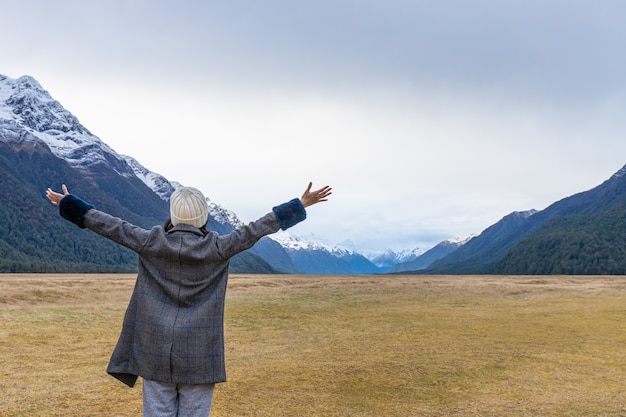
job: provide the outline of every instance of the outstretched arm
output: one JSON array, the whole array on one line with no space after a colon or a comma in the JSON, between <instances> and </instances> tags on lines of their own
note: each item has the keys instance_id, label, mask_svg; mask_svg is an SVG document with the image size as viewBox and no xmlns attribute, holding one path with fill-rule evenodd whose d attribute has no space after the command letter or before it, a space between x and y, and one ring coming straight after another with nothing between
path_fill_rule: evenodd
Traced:
<instances>
[{"instance_id":1,"label":"outstretched arm","mask_svg":"<svg viewBox=\"0 0 626 417\"><path fill-rule=\"evenodd\" d=\"M305 208L318 203L328 201L328 196L332 195L332 188L329 186L325 186L315 191L311 191L312 185L311 181L300 199L302 204Z\"/></svg>"}]
</instances>

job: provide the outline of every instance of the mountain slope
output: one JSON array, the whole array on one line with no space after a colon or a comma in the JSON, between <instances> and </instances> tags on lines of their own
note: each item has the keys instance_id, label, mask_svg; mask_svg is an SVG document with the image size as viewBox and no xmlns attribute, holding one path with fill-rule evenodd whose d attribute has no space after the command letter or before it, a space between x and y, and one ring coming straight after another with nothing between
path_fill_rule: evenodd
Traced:
<instances>
[{"instance_id":1,"label":"mountain slope","mask_svg":"<svg viewBox=\"0 0 626 417\"><path fill-rule=\"evenodd\" d=\"M387 271L394 266L398 264L411 262L425 253L424 249L417 248L410 250L403 250L398 252L391 250L376 253L366 254L367 258L382 271Z\"/></svg>"},{"instance_id":2,"label":"mountain slope","mask_svg":"<svg viewBox=\"0 0 626 417\"><path fill-rule=\"evenodd\" d=\"M617 233L626 233L621 220L622 213L626 208L626 165L609 179L590 190L570 196L554 203L544 210L534 213L514 213L504 218L456 251L437 261L421 272L426 273L459 274L515 273L523 274L544 271L540 273L570 273L564 271L595 271L602 274L603 268L593 269L581 266L574 269L567 267L548 267L546 263L568 265L563 262L563 258L579 256L574 244L566 250L562 245L556 251L558 241L571 241L583 229L588 231L582 242L583 246L592 241L596 252L606 251L610 253L611 258L617 258L622 249L619 239L600 239L592 231L613 229ZM614 268L610 271L621 271L626 274L626 269ZM588 263L599 262L590 257ZM545 254L546 247L550 250ZM529 257L522 261L522 257Z\"/></svg>"},{"instance_id":3,"label":"mountain slope","mask_svg":"<svg viewBox=\"0 0 626 417\"><path fill-rule=\"evenodd\" d=\"M44 196L45 188L66 182L71 191L94 203L97 207L144 227L161 222L167 212L167 204L135 176L128 165L115 156L112 150L94 136L57 102L30 76L14 80L0 75L0 192L12 197L3 202L1 215L8 227L0 232L2 246L0 271L18 272L83 271L133 271L136 266L136 256L123 248L77 228L60 218Z\"/></svg>"},{"instance_id":4,"label":"mountain slope","mask_svg":"<svg viewBox=\"0 0 626 417\"><path fill-rule=\"evenodd\" d=\"M370 274L382 272L381 270L364 256L346 248L342 247L332 247L320 241L317 241L312 238L306 240L298 238L287 233L283 232L271 236L271 239L280 242L281 246L285 248L291 260L296 264L299 269L308 274Z\"/></svg>"},{"instance_id":5,"label":"mountain slope","mask_svg":"<svg viewBox=\"0 0 626 417\"><path fill-rule=\"evenodd\" d=\"M173 192L173 185L162 177L148 171L133 159L119 155L83 126L41 87L37 81L27 75L14 80L0 74L0 192L11 198L5 200L0 208L0 217L7 226L0 230L0 272L127 272L136 270L136 255L129 251L63 220L44 197L47 186L58 187L65 181L71 192L94 204L97 208L146 228L162 223L169 215L169 207L165 197ZM252 252L246 252L233 258L230 269L238 272L282 272ZM285 252L269 242L274 249Z\"/></svg>"},{"instance_id":6,"label":"mountain slope","mask_svg":"<svg viewBox=\"0 0 626 417\"><path fill-rule=\"evenodd\" d=\"M134 271L136 267L136 256L129 251L76 227L59 217L57 209L49 204L42 192L50 180L60 184L62 178L77 178L76 170L56 157L42 144L23 147L16 152L4 142L0 142L0 192L4 195L10 195L11 199L6 199L0 207L0 217L6 227L0 228L0 272L125 272ZM116 210L118 215L127 215L130 220L144 224L150 221L151 213L143 217L121 209ZM98 198L92 198L100 207L109 205L114 208L106 194L102 193ZM75 191L84 195L92 196L84 185L76 185ZM89 190L98 191L98 185L89 186ZM33 166L39 167L34 171Z\"/></svg>"},{"instance_id":7,"label":"mountain slope","mask_svg":"<svg viewBox=\"0 0 626 417\"><path fill-rule=\"evenodd\" d=\"M495 268L493 273L502 274L535 274L620 275L626 273L626 207L612 211L589 214L577 214L555 217L539 230L518 242Z\"/></svg>"},{"instance_id":8,"label":"mountain slope","mask_svg":"<svg viewBox=\"0 0 626 417\"><path fill-rule=\"evenodd\" d=\"M425 252L411 261L399 263L394 265L387 270L387 273L409 273L425 269L436 261L455 251L469 241L471 237L464 239L451 239L441 242L429 250Z\"/></svg>"},{"instance_id":9,"label":"mountain slope","mask_svg":"<svg viewBox=\"0 0 626 417\"><path fill-rule=\"evenodd\" d=\"M528 217L534 214L534 210L529 212L515 212L508 215L454 251L440 259L435 261L421 272L425 273L464 274L477 274L488 273L505 254L517 239L517 232L519 227L525 224Z\"/></svg>"}]
</instances>

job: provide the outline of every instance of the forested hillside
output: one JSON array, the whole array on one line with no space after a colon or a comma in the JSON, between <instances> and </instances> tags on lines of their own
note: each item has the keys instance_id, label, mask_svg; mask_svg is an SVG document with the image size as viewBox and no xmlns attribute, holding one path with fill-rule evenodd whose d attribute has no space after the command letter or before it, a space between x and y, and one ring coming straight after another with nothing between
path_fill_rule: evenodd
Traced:
<instances>
[{"instance_id":1,"label":"forested hillside","mask_svg":"<svg viewBox=\"0 0 626 417\"><path fill-rule=\"evenodd\" d=\"M588 215L573 215L554 218L540 230L521 241L513 247L494 270L494 274L515 274L523 271L528 274L624 274L626 270L626 207L611 211Z\"/></svg>"}]
</instances>

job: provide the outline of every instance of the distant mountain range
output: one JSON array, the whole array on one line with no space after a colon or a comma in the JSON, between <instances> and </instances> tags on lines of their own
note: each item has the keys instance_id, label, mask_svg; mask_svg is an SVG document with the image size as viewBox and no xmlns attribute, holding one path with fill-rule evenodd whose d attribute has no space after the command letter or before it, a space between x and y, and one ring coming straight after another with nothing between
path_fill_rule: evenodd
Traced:
<instances>
[{"instance_id":1,"label":"distant mountain range","mask_svg":"<svg viewBox=\"0 0 626 417\"><path fill-rule=\"evenodd\" d=\"M149 170L132 157L118 154L86 128L33 78L28 75L15 79L0 75L0 191L11 198L5 199L0 209L0 217L6 226L0 230L0 272L126 272L136 270L136 258L134 254L107 241L79 229L60 218L44 197L45 188L66 181L71 191L91 202L98 208L146 228L163 222L169 215L168 199L172 192L181 185ZM230 268L235 272L345 274L382 273L387 266L378 266L364 256L346 248L317 245L284 233L280 239L264 238L248 251L234 258ZM242 225L236 214L209 200L210 211L209 228L221 234L227 233ZM387 261L393 264L393 253L389 252ZM398 255L398 259L404 259L405 253Z\"/></svg>"},{"instance_id":2,"label":"distant mountain range","mask_svg":"<svg viewBox=\"0 0 626 417\"><path fill-rule=\"evenodd\" d=\"M76 227L60 218L44 197L47 186L66 182L72 192L91 202L98 208L146 228L163 222L169 215L168 196L181 185L146 169L134 158L118 154L83 126L32 77L26 76L15 79L0 75L0 191L5 197L0 208L0 272L130 272L136 270L136 257L134 253ZM263 239L251 249L235 257L231 264L231 271L253 273L356 274L408 273L425 274L625 274L626 268L626 166L601 185L557 202L542 211L531 210L511 213L479 234L468 238L447 240L426 251L418 248L404 251L360 254L349 241L332 247L312 237L297 238L284 231ZM210 210L209 228L224 235L242 224L234 213L208 199Z\"/></svg>"},{"instance_id":3,"label":"distant mountain range","mask_svg":"<svg viewBox=\"0 0 626 417\"><path fill-rule=\"evenodd\" d=\"M465 239L451 239L441 242L434 247L418 256L403 262L399 262L389 266L387 270L388 273L400 273L415 272L423 270L430 266L434 262L442 258L455 251L470 240L474 236L471 236Z\"/></svg>"},{"instance_id":4,"label":"distant mountain range","mask_svg":"<svg viewBox=\"0 0 626 417\"><path fill-rule=\"evenodd\" d=\"M430 274L602 274L620 275L626 274L626 166L600 185L591 189L560 200L541 211L514 212L508 215L451 253L431 263L428 267L416 272Z\"/></svg>"}]
</instances>

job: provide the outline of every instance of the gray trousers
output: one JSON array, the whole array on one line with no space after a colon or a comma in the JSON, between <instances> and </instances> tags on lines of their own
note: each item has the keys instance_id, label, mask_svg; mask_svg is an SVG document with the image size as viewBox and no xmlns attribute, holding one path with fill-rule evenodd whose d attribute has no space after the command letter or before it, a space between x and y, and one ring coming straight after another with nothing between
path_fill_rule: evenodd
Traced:
<instances>
[{"instance_id":1,"label":"gray trousers","mask_svg":"<svg viewBox=\"0 0 626 417\"><path fill-rule=\"evenodd\" d=\"M143 417L208 417L211 409L215 384L178 384L153 381L144 379L142 384L143 402Z\"/></svg>"}]
</instances>

